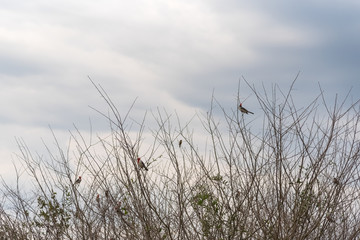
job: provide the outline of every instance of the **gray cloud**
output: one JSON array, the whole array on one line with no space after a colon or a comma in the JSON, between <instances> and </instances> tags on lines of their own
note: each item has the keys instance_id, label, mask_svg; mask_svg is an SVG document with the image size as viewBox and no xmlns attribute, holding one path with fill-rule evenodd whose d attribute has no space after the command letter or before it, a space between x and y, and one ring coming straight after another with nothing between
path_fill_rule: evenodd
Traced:
<instances>
[{"instance_id":1,"label":"gray cloud","mask_svg":"<svg viewBox=\"0 0 360 240\"><path fill-rule=\"evenodd\" d=\"M304 1L300 2L278 1L253 1L246 3L239 1L115 1L109 0L100 2L66 1L37 1L24 3L19 1L0 1L0 99L2 103L0 122L3 127L38 129L47 129L48 125L65 132L74 124L87 129L90 116L96 129L103 130L107 127L89 105L107 113L107 108L87 78L88 74L95 81L100 83L113 99L120 112L126 112L133 101L138 97L133 113L133 118L141 118L146 110L162 107L190 116L196 111L208 109L213 90L217 99L228 108L235 108L238 83L242 75L250 82L261 88L262 83L269 87L274 82L287 89L297 72L302 71L295 90L299 100L319 94L318 81L330 97L338 93L344 95L352 85L355 99L360 88L358 63L360 59L359 4L355 1ZM239 96L257 111L255 99L242 80ZM6 136L2 135L3 141L13 137L8 130ZM37 139L42 136L33 136Z\"/></svg>"}]
</instances>

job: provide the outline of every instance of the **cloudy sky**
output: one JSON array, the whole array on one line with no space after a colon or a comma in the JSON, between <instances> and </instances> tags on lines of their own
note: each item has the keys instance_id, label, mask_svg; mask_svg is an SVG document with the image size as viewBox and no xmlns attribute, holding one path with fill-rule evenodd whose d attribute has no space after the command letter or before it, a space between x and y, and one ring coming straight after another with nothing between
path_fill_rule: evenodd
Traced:
<instances>
[{"instance_id":1,"label":"cloudy sky","mask_svg":"<svg viewBox=\"0 0 360 240\"><path fill-rule=\"evenodd\" d=\"M304 98L317 96L319 82L327 96L333 97L337 93L343 97L352 86L352 97L357 100L360 96L360 2L356 0L269 1L207 0L186 1L142 0L125 1L113 0L96 1L92 0L82 1L54 0L6 1L0 0L0 99L1 103L0 120L0 175L8 176L17 151L15 137L20 137L36 149L41 140L50 137L49 125L61 136L67 136L74 123L83 131L89 130L89 119L93 122L95 129L103 132L108 126L102 122L97 123L98 115L89 106L101 109L105 105L90 82L88 76L105 89L117 105L120 111L126 112L134 99L138 97L134 110L139 116L146 111L160 107L189 116L197 111L206 110L209 106L212 93L228 108L235 108L238 84L242 76L251 84L256 86L277 84L282 88L287 88L300 70L300 75L295 87L296 94ZM240 97L246 100L246 106L256 112L259 108L254 97L241 80Z\"/></svg>"}]
</instances>

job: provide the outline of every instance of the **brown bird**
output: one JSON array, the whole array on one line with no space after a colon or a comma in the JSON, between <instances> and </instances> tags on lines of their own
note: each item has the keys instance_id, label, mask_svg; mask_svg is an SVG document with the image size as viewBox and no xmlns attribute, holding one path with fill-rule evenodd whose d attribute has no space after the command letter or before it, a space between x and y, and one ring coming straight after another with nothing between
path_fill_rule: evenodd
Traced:
<instances>
[{"instance_id":1,"label":"brown bird","mask_svg":"<svg viewBox=\"0 0 360 240\"><path fill-rule=\"evenodd\" d=\"M74 182L74 185L76 185L80 184L82 180L81 176L77 177L79 178Z\"/></svg>"},{"instance_id":2,"label":"brown bird","mask_svg":"<svg viewBox=\"0 0 360 240\"><path fill-rule=\"evenodd\" d=\"M182 140L180 140L179 142L179 146L180 148L182 144Z\"/></svg>"},{"instance_id":3,"label":"brown bird","mask_svg":"<svg viewBox=\"0 0 360 240\"><path fill-rule=\"evenodd\" d=\"M246 114L250 114L248 113L253 114L255 113L252 112L247 110L246 108L242 107L242 103L240 103L239 107L238 107L241 112Z\"/></svg>"},{"instance_id":4,"label":"brown bird","mask_svg":"<svg viewBox=\"0 0 360 240\"><path fill-rule=\"evenodd\" d=\"M143 161L139 158L138 157L137 162L139 167L142 168L144 168L147 172L148 170L148 169L145 165Z\"/></svg>"}]
</instances>

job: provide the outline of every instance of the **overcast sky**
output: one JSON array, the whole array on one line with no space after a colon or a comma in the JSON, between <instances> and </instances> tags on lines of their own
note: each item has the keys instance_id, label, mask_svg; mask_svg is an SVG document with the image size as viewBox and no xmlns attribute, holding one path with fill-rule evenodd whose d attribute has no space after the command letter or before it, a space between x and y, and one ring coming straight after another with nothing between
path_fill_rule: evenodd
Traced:
<instances>
[{"instance_id":1,"label":"overcast sky","mask_svg":"<svg viewBox=\"0 0 360 240\"><path fill-rule=\"evenodd\" d=\"M88 106L100 108L105 106L87 76L103 86L122 112L126 112L136 97L138 97L134 110L135 114L162 107L189 116L199 111L208 109L212 92L227 108L235 108L239 79L243 76L249 83L258 86L276 84L287 89L300 70L300 75L295 87L296 94L307 99L319 94L318 82L327 96L334 97L337 93L343 97L352 86L352 97L357 100L360 96L360 4L359 0L305 1L237 1L195 0L190 1L140 0L126 1L112 0L96 1L92 0L82 1L55 0L5 1L0 0L0 138L1 176L8 174L17 149L15 137L21 137L32 146L41 145L41 138L50 137L49 125L61 136L67 136L74 122L83 132L89 130L89 120L94 121L95 129L103 132L109 125L96 124L98 115ZM254 95L249 92L242 80L240 97L246 100L246 106L255 112L259 109Z\"/></svg>"}]
</instances>

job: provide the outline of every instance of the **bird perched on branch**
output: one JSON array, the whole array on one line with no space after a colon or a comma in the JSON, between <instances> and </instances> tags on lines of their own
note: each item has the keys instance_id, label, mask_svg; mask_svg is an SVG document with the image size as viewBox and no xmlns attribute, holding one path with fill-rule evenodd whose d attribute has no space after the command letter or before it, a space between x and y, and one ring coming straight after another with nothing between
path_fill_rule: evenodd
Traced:
<instances>
[{"instance_id":1,"label":"bird perched on branch","mask_svg":"<svg viewBox=\"0 0 360 240\"><path fill-rule=\"evenodd\" d=\"M121 202L120 201L116 204L115 209L118 214L122 215L121 206Z\"/></svg>"},{"instance_id":2,"label":"bird perched on branch","mask_svg":"<svg viewBox=\"0 0 360 240\"><path fill-rule=\"evenodd\" d=\"M246 114L250 114L248 113L253 114L255 113L252 112L247 110L246 108L242 107L242 103L240 103L239 107L238 107L241 112Z\"/></svg>"},{"instance_id":3,"label":"bird perched on branch","mask_svg":"<svg viewBox=\"0 0 360 240\"><path fill-rule=\"evenodd\" d=\"M144 168L147 172L148 170L148 169L145 165L143 161L139 158L137 158L137 163L140 168Z\"/></svg>"},{"instance_id":4,"label":"bird perched on branch","mask_svg":"<svg viewBox=\"0 0 360 240\"><path fill-rule=\"evenodd\" d=\"M100 207L100 195L98 194L97 193L96 200L98 207Z\"/></svg>"},{"instance_id":5,"label":"bird perched on branch","mask_svg":"<svg viewBox=\"0 0 360 240\"><path fill-rule=\"evenodd\" d=\"M77 185L81 183L82 179L80 175L77 180L76 178L76 180L73 185Z\"/></svg>"}]
</instances>

